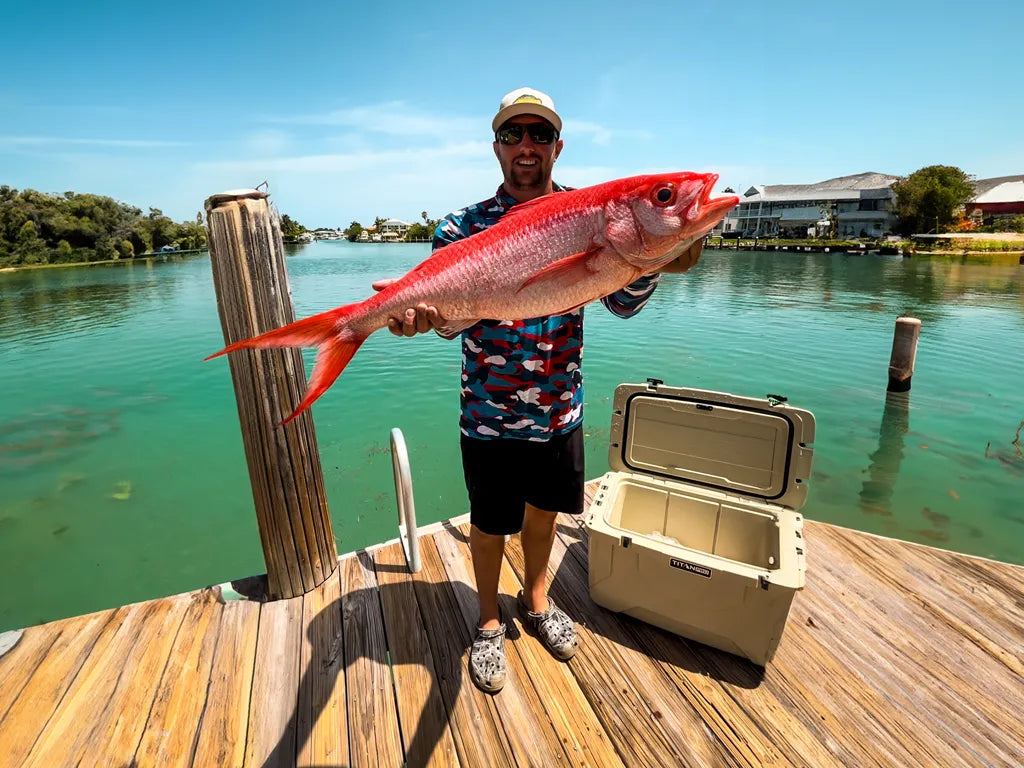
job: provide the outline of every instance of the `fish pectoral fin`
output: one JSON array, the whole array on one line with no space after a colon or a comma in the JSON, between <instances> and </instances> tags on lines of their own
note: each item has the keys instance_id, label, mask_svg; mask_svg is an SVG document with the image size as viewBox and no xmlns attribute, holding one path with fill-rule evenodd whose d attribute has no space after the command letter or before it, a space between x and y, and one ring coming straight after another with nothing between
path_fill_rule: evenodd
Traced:
<instances>
[{"instance_id":1,"label":"fish pectoral fin","mask_svg":"<svg viewBox=\"0 0 1024 768\"><path fill-rule=\"evenodd\" d=\"M451 321L442 327L436 328L437 332L446 337L451 338L479 322L479 319L461 319Z\"/></svg>"},{"instance_id":2,"label":"fish pectoral fin","mask_svg":"<svg viewBox=\"0 0 1024 768\"><path fill-rule=\"evenodd\" d=\"M561 259L545 267L525 281L517 290L517 294L532 285L547 283L573 284L597 272L595 256L603 249L599 246L593 245L587 250Z\"/></svg>"}]
</instances>

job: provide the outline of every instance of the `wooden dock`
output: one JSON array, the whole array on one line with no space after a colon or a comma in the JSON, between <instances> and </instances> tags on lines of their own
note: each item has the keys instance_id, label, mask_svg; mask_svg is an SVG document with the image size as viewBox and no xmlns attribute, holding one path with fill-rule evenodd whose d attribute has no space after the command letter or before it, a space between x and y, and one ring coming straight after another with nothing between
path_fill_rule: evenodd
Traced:
<instances>
[{"instance_id":1,"label":"wooden dock","mask_svg":"<svg viewBox=\"0 0 1024 768\"><path fill-rule=\"evenodd\" d=\"M903 252L896 248L869 248L865 245L854 245L840 241L830 243L824 242L813 242L805 243L793 242L779 243L770 238L763 239L758 237L744 238L726 238L715 236L710 236L705 239L703 246L705 250L730 250L785 251L797 253L811 252L824 253L876 254L878 253L895 255Z\"/></svg>"},{"instance_id":2,"label":"wooden dock","mask_svg":"<svg viewBox=\"0 0 1024 768\"><path fill-rule=\"evenodd\" d=\"M678 766L1018 766L1024 764L1024 569L807 521L808 585L796 598L777 657L766 669L599 608L587 596L587 532L569 517L560 522L552 559L553 598L580 623L581 649L567 665L556 661L513 620L507 647L509 672L505 690L493 697L478 692L468 678L466 659L476 616L465 521L437 525L421 539L422 573L409 575L399 543L343 556L333 576L305 596L265 603L219 599L217 590L203 590L28 628L14 648L0 658L0 766L419 766ZM510 613L523 576L522 552L513 536L501 574L503 609Z\"/></svg>"}]
</instances>

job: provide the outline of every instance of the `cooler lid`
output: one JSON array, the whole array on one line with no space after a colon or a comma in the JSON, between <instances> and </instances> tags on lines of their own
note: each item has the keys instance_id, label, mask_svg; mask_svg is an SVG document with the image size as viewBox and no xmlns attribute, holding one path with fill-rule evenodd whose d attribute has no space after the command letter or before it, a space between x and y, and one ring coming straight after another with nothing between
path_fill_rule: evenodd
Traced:
<instances>
[{"instance_id":1,"label":"cooler lid","mask_svg":"<svg viewBox=\"0 0 1024 768\"><path fill-rule=\"evenodd\" d=\"M665 386L653 378L646 384L621 384L615 391L608 462L613 470L670 478L796 509L806 500L806 482L810 475L815 421L810 411L789 407L781 397L749 398L718 392Z\"/></svg>"}]
</instances>

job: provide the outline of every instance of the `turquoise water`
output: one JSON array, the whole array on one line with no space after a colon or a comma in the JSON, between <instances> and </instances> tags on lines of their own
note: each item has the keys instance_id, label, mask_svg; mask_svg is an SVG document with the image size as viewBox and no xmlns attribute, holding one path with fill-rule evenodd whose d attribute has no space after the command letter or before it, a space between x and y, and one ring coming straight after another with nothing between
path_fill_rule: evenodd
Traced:
<instances>
[{"instance_id":1,"label":"turquoise water","mask_svg":"<svg viewBox=\"0 0 1024 768\"><path fill-rule=\"evenodd\" d=\"M611 397L616 383L658 377L670 384L759 396L779 392L817 416L817 440L806 514L809 518L1016 563L1024 563L1024 463L1011 443L1024 413L1024 266L862 256L713 251L688 275L666 277L646 310L625 322L596 306L588 308L585 362L588 477L605 472ZM209 260L202 256L138 263L0 274L0 578L0 630L209 585L264 571L227 363L201 359L222 346ZM394 537L397 529L388 440L390 428L400 426L409 444L419 520L426 524L467 510L458 449L459 347L430 335L407 341L381 333L372 337L336 384L314 408L330 507L340 553ZM364 298L373 279L401 274L429 254L427 245L356 245L325 241L294 251L287 262L298 316ZM885 383L894 319L903 312L922 318L923 327L909 409L886 399Z\"/></svg>"}]
</instances>

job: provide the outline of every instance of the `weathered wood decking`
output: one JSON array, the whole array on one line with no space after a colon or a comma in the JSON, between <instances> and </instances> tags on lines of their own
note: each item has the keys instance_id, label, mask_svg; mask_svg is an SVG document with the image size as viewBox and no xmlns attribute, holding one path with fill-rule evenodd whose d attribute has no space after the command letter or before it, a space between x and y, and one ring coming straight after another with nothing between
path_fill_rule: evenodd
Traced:
<instances>
[{"instance_id":1,"label":"weathered wood decking","mask_svg":"<svg viewBox=\"0 0 1024 768\"><path fill-rule=\"evenodd\" d=\"M0 658L0 766L248 766L537 765L935 766L1024 764L1024 569L807 522L808 587L796 597L779 653L767 669L598 608L588 598L586 533L568 517L561 521L552 559L553 598L580 622L581 648L569 664L558 663L515 620L508 644L509 678L504 690L494 698L478 692L467 677L466 657L476 616L465 524L443 526L421 540L423 571L410 576L398 543L344 557L332 578L305 596L264 604L242 600L220 602L210 589L28 628L15 648ZM500 578L508 612L523 576L522 552L513 538Z\"/></svg>"}]
</instances>

